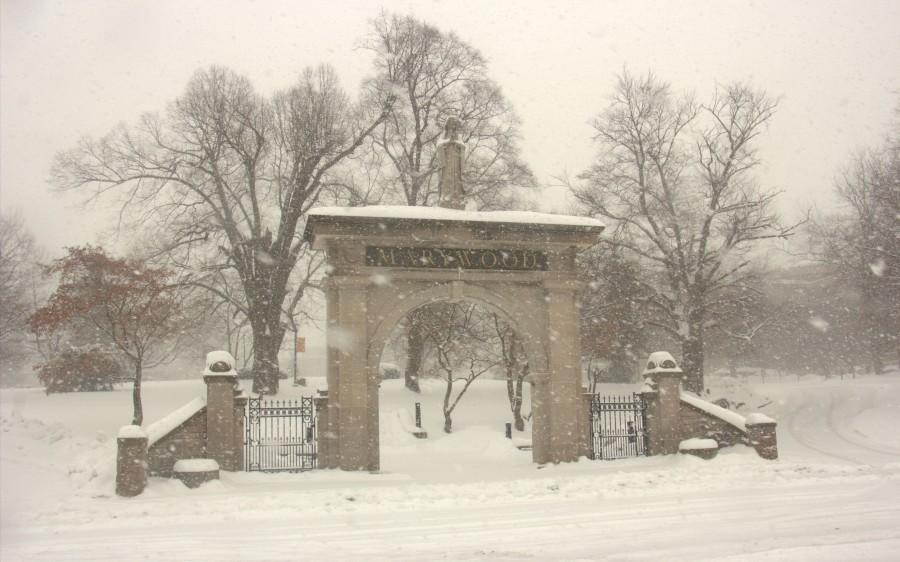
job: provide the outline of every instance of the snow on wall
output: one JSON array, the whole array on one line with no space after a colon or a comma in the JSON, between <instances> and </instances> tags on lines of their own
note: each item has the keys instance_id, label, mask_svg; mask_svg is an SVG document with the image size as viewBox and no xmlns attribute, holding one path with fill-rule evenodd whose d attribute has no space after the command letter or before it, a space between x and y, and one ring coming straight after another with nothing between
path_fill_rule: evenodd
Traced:
<instances>
[{"instance_id":1,"label":"snow on wall","mask_svg":"<svg viewBox=\"0 0 900 562\"><path fill-rule=\"evenodd\" d=\"M436 207L408 206L364 206L362 207L322 207L311 210L309 216L323 216L398 219L420 219L449 221L533 224L603 228L605 224L595 219L577 216L521 211L494 211L490 212L468 211Z\"/></svg>"},{"instance_id":2,"label":"snow on wall","mask_svg":"<svg viewBox=\"0 0 900 562\"><path fill-rule=\"evenodd\" d=\"M125 425L127 426L122 426L118 432L117 437L124 439L147 438L147 434L145 430L139 426L133 425Z\"/></svg>"},{"instance_id":3,"label":"snow on wall","mask_svg":"<svg viewBox=\"0 0 900 562\"><path fill-rule=\"evenodd\" d=\"M746 418L746 424L752 425L759 424L767 424L776 423L774 419L761 413L750 413Z\"/></svg>"},{"instance_id":4,"label":"snow on wall","mask_svg":"<svg viewBox=\"0 0 900 562\"><path fill-rule=\"evenodd\" d=\"M147 427L146 432L148 436L148 445L152 447L153 445L173 431L206 406L206 401L205 397L197 397L183 406Z\"/></svg>"},{"instance_id":5,"label":"snow on wall","mask_svg":"<svg viewBox=\"0 0 900 562\"><path fill-rule=\"evenodd\" d=\"M694 395L688 393L682 392L680 396L682 402L686 403L696 408L713 417L726 422L738 429L742 432L746 434L746 418L739 414L706 401Z\"/></svg>"},{"instance_id":6,"label":"snow on wall","mask_svg":"<svg viewBox=\"0 0 900 562\"><path fill-rule=\"evenodd\" d=\"M206 447L207 421L205 401L201 398L193 401L161 420L166 422L165 426L172 429L158 437L154 444L149 447L148 455L149 475L154 476L169 477L173 475L174 466L177 461L183 459L202 458L206 456Z\"/></svg>"},{"instance_id":7,"label":"snow on wall","mask_svg":"<svg viewBox=\"0 0 900 562\"><path fill-rule=\"evenodd\" d=\"M219 465L214 459L183 459L178 461L174 464L173 471L177 473L209 472L219 470Z\"/></svg>"}]
</instances>

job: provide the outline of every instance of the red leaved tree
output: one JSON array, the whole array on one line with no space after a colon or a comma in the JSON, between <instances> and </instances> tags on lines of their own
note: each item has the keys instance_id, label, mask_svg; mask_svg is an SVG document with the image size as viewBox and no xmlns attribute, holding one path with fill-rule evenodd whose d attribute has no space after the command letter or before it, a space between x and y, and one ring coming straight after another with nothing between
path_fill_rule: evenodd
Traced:
<instances>
[{"instance_id":1,"label":"red leaved tree","mask_svg":"<svg viewBox=\"0 0 900 562\"><path fill-rule=\"evenodd\" d=\"M164 269L151 267L139 260L112 258L102 248L87 246L67 249L67 255L57 260L47 268L47 275L59 274L59 285L46 305L34 312L29 321L30 330L38 335L50 334L65 330L83 333L90 330L95 332L98 339L113 346L130 360L134 368L133 401L134 405L133 424L140 425L143 420L141 396L142 370L172 359L178 340L177 333L183 324L179 295L175 285L170 282L171 272Z\"/></svg>"}]
</instances>

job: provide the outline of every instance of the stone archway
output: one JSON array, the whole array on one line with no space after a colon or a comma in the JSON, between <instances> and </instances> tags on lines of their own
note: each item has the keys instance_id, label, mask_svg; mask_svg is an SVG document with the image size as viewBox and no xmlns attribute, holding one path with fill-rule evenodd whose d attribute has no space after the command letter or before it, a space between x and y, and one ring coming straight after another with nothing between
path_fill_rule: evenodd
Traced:
<instances>
[{"instance_id":1,"label":"stone archway","mask_svg":"<svg viewBox=\"0 0 900 562\"><path fill-rule=\"evenodd\" d=\"M515 327L517 334L522 338L529 363L537 372L547 372L547 359L546 342L542 337L542 332L538 325L539 321L523 303L527 300L513 300L478 284L458 281L453 281L422 288L415 283L409 283L404 289L392 286L390 290L373 292L372 300L376 310L369 310L372 320L369 325L372 329L367 348L367 369L377 369L382 351L392 331L401 320L414 310L426 305L439 302L473 302L498 315L511 326Z\"/></svg>"},{"instance_id":2,"label":"stone archway","mask_svg":"<svg viewBox=\"0 0 900 562\"><path fill-rule=\"evenodd\" d=\"M315 249L325 250L329 273L326 282L328 400L320 431L320 466L353 470L377 470L380 464L379 451L378 357L391 330L406 313L424 304L444 300L472 300L504 316L525 340L531 368L533 423L533 460L538 463L575 461L582 452L583 417L578 305L577 300L582 284L575 274L575 253L595 243L603 226L589 219L530 213L477 213L438 208L362 207L317 209L310 214L305 235Z\"/></svg>"},{"instance_id":3,"label":"stone archway","mask_svg":"<svg viewBox=\"0 0 900 562\"><path fill-rule=\"evenodd\" d=\"M469 212L462 210L464 199L462 164L465 145L458 139L459 121L453 117L447 120L444 140L440 144L440 207L392 207L318 208L309 213L304 237L314 249L325 250L329 274L326 281L328 399L320 421L319 467L349 470L379 470L378 357L390 330L404 315L418 306L438 300L473 300L505 316L526 340L526 352L532 365L533 459L536 463L575 461L583 451L582 436L587 415L582 403L578 298L582 284L575 271L576 252L595 244L605 226L593 219L525 212Z\"/></svg>"}]
</instances>

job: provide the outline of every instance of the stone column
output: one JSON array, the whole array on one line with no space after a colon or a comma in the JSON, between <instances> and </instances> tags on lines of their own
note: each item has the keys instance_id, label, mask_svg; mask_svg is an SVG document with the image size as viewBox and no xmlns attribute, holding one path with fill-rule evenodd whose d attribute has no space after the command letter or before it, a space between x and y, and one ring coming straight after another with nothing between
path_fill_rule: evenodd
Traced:
<instances>
[{"instance_id":1,"label":"stone column","mask_svg":"<svg viewBox=\"0 0 900 562\"><path fill-rule=\"evenodd\" d=\"M222 470L233 471L241 469L241 449L235 445L235 385L237 378L233 371L222 373L208 373L204 375L204 381L207 386L207 439L206 452L208 457L216 460Z\"/></svg>"},{"instance_id":2,"label":"stone column","mask_svg":"<svg viewBox=\"0 0 900 562\"><path fill-rule=\"evenodd\" d=\"M246 429L244 423L248 397L239 390L235 390L234 403L234 426L233 445L236 452L236 466L235 470L244 470L244 442Z\"/></svg>"},{"instance_id":3,"label":"stone column","mask_svg":"<svg viewBox=\"0 0 900 562\"><path fill-rule=\"evenodd\" d=\"M659 392L653 389L647 388L641 392L641 398L645 405L646 426L645 428L647 435L647 454L651 456L656 455L664 454L664 445L662 424L663 420L660 410Z\"/></svg>"},{"instance_id":4,"label":"stone column","mask_svg":"<svg viewBox=\"0 0 900 562\"><path fill-rule=\"evenodd\" d=\"M148 461L148 438L146 432L139 426L130 425L121 427L117 439L117 457L116 494L120 496L131 497L138 495L145 489L147 481Z\"/></svg>"},{"instance_id":5,"label":"stone column","mask_svg":"<svg viewBox=\"0 0 900 562\"><path fill-rule=\"evenodd\" d=\"M329 291L335 292L328 300L328 323L327 344L329 348L328 373L329 396L327 417L334 439L329 446L330 461L343 470L365 470L374 471L379 469L378 440L378 403L377 372L373 375L367 367L367 324L366 319L367 279L363 277L333 278Z\"/></svg>"},{"instance_id":6,"label":"stone column","mask_svg":"<svg viewBox=\"0 0 900 562\"><path fill-rule=\"evenodd\" d=\"M314 397L313 402L317 420L317 436L317 468L333 468L329 448L331 441L326 434L329 426L328 421L328 397L327 390L324 394Z\"/></svg>"},{"instance_id":7,"label":"stone column","mask_svg":"<svg viewBox=\"0 0 900 562\"><path fill-rule=\"evenodd\" d=\"M339 427L338 423L339 417L338 407L340 394L340 388L338 382L340 355L339 350L331 347L330 342L326 339L326 364L327 400L321 402L323 408L320 413L318 442L319 448L318 464L320 468L335 469L339 468L338 455ZM339 301L338 296L338 287L332 278L327 278L325 285L326 315L327 324L326 332L327 339L332 328L337 326Z\"/></svg>"},{"instance_id":8,"label":"stone column","mask_svg":"<svg viewBox=\"0 0 900 562\"><path fill-rule=\"evenodd\" d=\"M581 398L581 411L580 415L581 423L580 439L581 443L581 449L578 455L591 458L593 453L593 437L592 432L593 418L593 414L591 410L593 394L584 392Z\"/></svg>"},{"instance_id":9,"label":"stone column","mask_svg":"<svg viewBox=\"0 0 900 562\"><path fill-rule=\"evenodd\" d=\"M551 462L551 442L550 413L551 403L549 393L549 373L543 372L531 372L527 379L531 384L532 416L532 451L533 461L538 464L543 464Z\"/></svg>"},{"instance_id":10,"label":"stone column","mask_svg":"<svg viewBox=\"0 0 900 562\"><path fill-rule=\"evenodd\" d=\"M582 449L580 431L580 418L582 413L580 339L574 282L545 282L549 338L549 354L548 363L550 378L548 395L545 399L549 404L549 430L550 434L549 455L549 462L569 462L577 460Z\"/></svg>"},{"instance_id":11,"label":"stone column","mask_svg":"<svg viewBox=\"0 0 900 562\"><path fill-rule=\"evenodd\" d=\"M747 430L747 435L751 445L755 448L759 456L765 459L773 460L778 458L776 427L776 422L767 416L757 413L747 416L745 425Z\"/></svg>"},{"instance_id":12,"label":"stone column","mask_svg":"<svg viewBox=\"0 0 900 562\"><path fill-rule=\"evenodd\" d=\"M651 444L655 444L651 454L673 454L678 452L678 446L680 439L680 395L681 373L656 372L651 375L656 386L655 390L657 394L654 414L655 422L649 422L649 409L648 413L648 423L652 432L656 434L655 439L651 434Z\"/></svg>"}]
</instances>

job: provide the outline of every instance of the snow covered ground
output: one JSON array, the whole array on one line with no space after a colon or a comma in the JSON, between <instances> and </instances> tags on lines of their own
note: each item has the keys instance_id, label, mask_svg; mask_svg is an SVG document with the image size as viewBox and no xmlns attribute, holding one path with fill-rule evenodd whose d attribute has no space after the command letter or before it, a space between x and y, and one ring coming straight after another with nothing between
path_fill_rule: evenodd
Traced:
<instances>
[{"instance_id":1,"label":"snow covered ground","mask_svg":"<svg viewBox=\"0 0 900 562\"><path fill-rule=\"evenodd\" d=\"M113 495L114 436L119 426L130 422L130 391L45 396L39 389L0 390L0 560L517 560L897 560L900 548L900 378L896 375L827 381L817 377L746 383L725 379L712 379L712 399L723 395L742 405L741 412L760 411L779 420L780 461L763 461L747 448L726 449L712 462L681 456L576 463L538 468L502 434L509 415L502 382L477 381L454 414L454 434L443 435L440 412L441 386L427 383L420 399L429 440L416 440L405 431L401 417L413 411L416 398L399 387L399 381L386 381L382 388L382 471L378 474L319 471L300 474L223 474L222 480L191 491L178 482L154 478L144 495L126 500ZM146 419L150 423L204 391L200 378L191 381L151 382L145 386ZM633 389L618 386L604 389L612 394ZM314 391L287 386L286 394Z\"/></svg>"}]
</instances>

